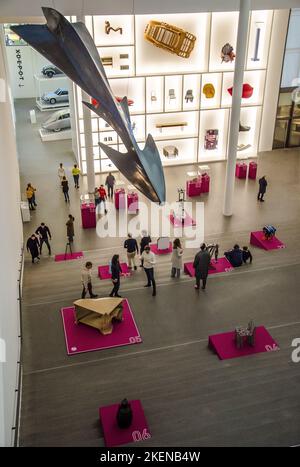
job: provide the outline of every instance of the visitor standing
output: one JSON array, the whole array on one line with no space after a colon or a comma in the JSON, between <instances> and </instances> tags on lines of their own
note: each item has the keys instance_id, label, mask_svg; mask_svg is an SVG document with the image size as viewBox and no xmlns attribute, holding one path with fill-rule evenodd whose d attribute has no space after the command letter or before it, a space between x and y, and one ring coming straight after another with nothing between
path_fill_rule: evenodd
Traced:
<instances>
[{"instance_id":1,"label":"visitor standing","mask_svg":"<svg viewBox=\"0 0 300 467\"><path fill-rule=\"evenodd\" d=\"M51 241L51 234L50 229L47 227L43 221L40 226L37 228L35 233L38 235L39 235L40 241L40 254L42 254L42 247L44 242L47 245L48 249L49 255L51 255L51 249L49 241L50 238Z\"/></svg>"},{"instance_id":2,"label":"visitor standing","mask_svg":"<svg viewBox=\"0 0 300 467\"><path fill-rule=\"evenodd\" d=\"M145 230L142 231L142 236L140 244L140 254L141 256L146 246L150 244L152 240L151 239L150 234L149 236ZM140 267L143 267L143 261L141 258L141 262Z\"/></svg>"},{"instance_id":3,"label":"visitor standing","mask_svg":"<svg viewBox=\"0 0 300 467\"><path fill-rule=\"evenodd\" d=\"M132 269L132 265L133 263L134 270L138 270L135 262L135 257L139 250L138 249L138 245L136 239L132 239L132 234L128 233L128 237L126 241L124 243L124 249L125 247L127 251L128 267L130 269Z\"/></svg>"},{"instance_id":4,"label":"visitor standing","mask_svg":"<svg viewBox=\"0 0 300 467\"><path fill-rule=\"evenodd\" d=\"M259 190L257 198L258 201L263 202L264 202L264 200L263 198L266 192L267 187L268 183L267 184L266 176L264 176L259 179Z\"/></svg>"},{"instance_id":5,"label":"visitor standing","mask_svg":"<svg viewBox=\"0 0 300 467\"><path fill-rule=\"evenodd\" d=\"M31 183L28 183L26 193L26 195L28 190L29 194L31 191L32 195L31 198L33 206L37 207L35 196L36 188L31 185Z\"/></svg>"},{"instance_id":6,"label":"visitor standing","mask_svg":"<svg viewBox=\"0 0 300 467\"><path fill-rule=\"evenodd\" d=\"M31 188L28 184L27 186L26 191L26 197L28 201L30 211L31 210L35 210L34 204L33 201L33 193Z\"/></svg>"},{"instance_id":7,"label":"visitor standing","mask_svg":"<svg viewBox=\"0 0 300 467\"><path fill-rule=\"evenodd\" d=\"M74 222L75 218L70 214L68 217L68 220L66 224L67 228L67 235L69 243L73 243L74 231Z\"/></svg>"},{"instance_id":8,"label":"visitor standing","mask_svg":"<svg viewBox=\"0 0 300 467\"><path fill-rule=\"evenodd\" d=\"M207 278L211 259L209 252L207 251L205 243L203 243L200 248L200 250L196 255L194 259L193 266L195 270L195 274L196 280L195 289L199 289L200 287L200 282L202 279L202 289L204 290L206 287Z\"/></svg>"},{"instance_id":9,"label":"visitor standing","mask_svg":"<svg viewBox=\"0 0 300 467\"><path fill-rule=\"evenodd\" d=\"M110 294L110 297L121 297L118 293L120 286L120 282L121 268L119 260L119 255L115 254L112 258L111 263L111 274L112 278L113 288Z\"/></svg>"},{"instance_id":10,"label":"visitor standing","mask_svg":"<svg viewBox=\"0 0 300 467\"><path fill-rule=\"evenodd\" d=\"M39 254L39 241L36 235L34 234L32 234L30 238L27 241L26 248L27 246L27 251L29 251L31 255L32 259L32 263L34 263L35 258L37 258L39 262L40 259Z\"/></svg>"},{"instance_id":11,"label":"visitor standing","mask_svg":"<svg viewBox=\"0 0 300 467\"><path fill-rule=\"evenodd\" d=\"M156 284L154 276L155 255L154 254L150 249L150 245L147 245L144 250L144 251L141 256L141 258L143 261L143 265L147 278L147 284L143 287L153 287L153 291L152 295L155 296L156 294Z\"/></svg>"},{"instance_id":12,"label":"visitor standing","mask_svg":"<svg viewBox=\"0 0 300 467\"><path fill-rule=\"evenodd\" d=\"M77 165L78 164L75 164L72 170L73 179L74 179L75 188L78 189L79 189L79 176L81 172Z\"/></svg>"},{"instance_id":13,"label":"visitor standing","mask_svg":"<svg viewBox=\"0 0 300 467\"><path fill-rule=\"evenodd\" d=\"M65 202L70 202L69 195L69 188L68 179L67 181L66 176L63 176L63 178L61 182L62 190L65 198Z\"/></svg>"},{"instance_id":14,"label":"visitor standing","mask_svg":"<svg viewBox=\"0 0 300 467\"><path fill-rule=\"evenodd\" d=\"M92 286L92 277L91 273L92 267L92 263L87 261L81 275L82 285L83 286L81 298L84 299L86 295L87 291L88 291L91 298L95 298L99 295L93 293Z\"/></svg>"},{"instance_id":15,"label":"visitor standing","mask_svg":"<svg viewBox=\"0 0 300 467\"><path fill-rule=\"evenodd\" d=\"M105 184L107 187L108 193L108 197L113 197L113 194L115 182L116 181L114 176L113 176L111 172L109 172L108 176L106 178Z\"/></svg>"},{"instance_id":16,"label":"visitor standing","mask_svg":"<svg viewBox=\"0 0 300 467\"><path fill-rule=\"evenodd\" d=\"M107 194L103 184L101 184L99 188L99 206L100 208L102 201L104 205L104 210L105 214L107 213L106 204Z\"/></svg>"},{"instance_id":17,"label":"visitor standing","mask_svg":"<svg viewBox=\"0 0 300 467\"><path fill-rule=\"evenodd\" d=\"M94 192L95 205L96 209L99 204L100 202L100 195L99 190L96 186Z\"/></svg>"},{"instance_id":18,"label":"visitor standing","mask_svg":"<svg viewBox=\"0 0 300 467\"><path fill-rule=\"evenodd\" d=\"M173 243L173 247L171 259L172 268L171 271L171 278L175 278L176 275L178 279L179 278L182 267L182 261L183 251L180 240L179 238L176 238Z\"/></svg>"},{"instance_id":19,"label":"visitor standing","mask_svg":"<svg viewBox=\"0 0 300 467\"><path fill-rule=\"evenodd\" d=\"M60 163L59 166L58 171L58 175L60 183L60 186L62 182L64 177L66 176L65 171L65 170L62 163Z\"/></svg>"}]
</instances>

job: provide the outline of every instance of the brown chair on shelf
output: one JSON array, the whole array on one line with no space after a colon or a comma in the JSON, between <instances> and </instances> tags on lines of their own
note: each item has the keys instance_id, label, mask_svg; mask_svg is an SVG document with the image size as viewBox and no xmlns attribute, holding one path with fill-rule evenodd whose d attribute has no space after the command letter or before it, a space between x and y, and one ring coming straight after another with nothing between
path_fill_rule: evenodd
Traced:
<instances>
[{"instance_id":1,"label":"brown chair on shelf","mask_svg":"<svg viewBox=\"0 0 300 467\"><path fill-rule=\"evenodd\" d=\"M176 99L175 92L175 90L173 89L169 89L169 102L170 104L171 100Z\"/></svg>"}]
</instances>

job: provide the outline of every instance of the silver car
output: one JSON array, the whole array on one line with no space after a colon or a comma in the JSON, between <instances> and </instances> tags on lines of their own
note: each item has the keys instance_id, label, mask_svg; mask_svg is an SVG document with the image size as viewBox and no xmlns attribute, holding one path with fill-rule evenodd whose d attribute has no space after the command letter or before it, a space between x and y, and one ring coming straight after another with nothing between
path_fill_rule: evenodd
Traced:
<instances>
[{"instance_id":1,"label":"silver car","mask_svg":"<svg viewBox=\"0 0 300 467\"><path fill-rule=\"evenodd\" d=\"M70 109L64 109L55 112L51 114L51 116L42 124L42 128L46 130L54 131L55 132L59 132L59 131L71 128L70 111Z\"/></svg>"},{"instance_id":2,"label":"silver car","mask_svg":"<svg viewBox=\"0 0 300 467\"><path fill-rule=\"evenodd\" d=\"M53 105L57 103L60 103L69 102L69 99L68 90L63 88L57 88L56 91L43 94L42 99L45 103Z\"/></svg>"}]
</instances>

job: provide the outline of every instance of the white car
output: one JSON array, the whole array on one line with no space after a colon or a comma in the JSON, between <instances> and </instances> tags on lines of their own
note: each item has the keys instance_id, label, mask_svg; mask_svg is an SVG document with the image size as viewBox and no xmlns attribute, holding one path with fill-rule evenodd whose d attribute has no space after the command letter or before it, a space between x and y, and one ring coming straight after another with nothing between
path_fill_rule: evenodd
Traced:
<instances>
[{"instance_id":1,"label":"white car","mask_svg":"<svg viewBox=\"0 0 300 467\"><path fill-rule=\"evenodd\" d=\"M48 130L58 132L62 130L68 129L71 128L70 111L70 109L62 109L64 110L59 110L51 114L51 116L42 124L42 128Z\"/></svg>"}]
</instances>

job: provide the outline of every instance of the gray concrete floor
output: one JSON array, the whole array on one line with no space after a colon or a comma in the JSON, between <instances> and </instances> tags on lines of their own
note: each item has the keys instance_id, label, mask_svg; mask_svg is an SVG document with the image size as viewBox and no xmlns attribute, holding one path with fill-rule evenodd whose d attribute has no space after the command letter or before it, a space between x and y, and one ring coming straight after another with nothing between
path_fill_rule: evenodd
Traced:
<instances>
[{"instance_id":1,"label":"gray concrete floor","mask_svg":"<svg viewBox=\"0 0 300 467\"><path fill-rule=\"evenodd\" d=\"M254 249L254 264L233 272L211 277L206 292L196 293L193 288L193 280L183 275L180 280L170 280L170 257L159 257L156 268L158 295L154 298L143 287L145 278L142 270L138 270L133 277L122 280L121 291L130 301L143 340L142 344L67 357L59 309L69 305L80 294L80 270L85 260L91 259L95 265L106 263L116 251L125 259L121 238L99 239L94 230L87 231L80 228L79 193L71 188L71 206L66 206L58 186L57 169L59 162L71 169L73 160L69 141L41 144L36 126L30 126L28 112L33 102L24 100L16 102L17 128L22 188L30 180L37 188L38 207L30 223L24 225L25 240L42 220L53 230L52 253L62 252L65 245L65 222L70 209L76 219L76 248L84 250L85 256L83 261L56 263L45 254L39 264L33 266L26 256L24 283L23 312L24 365L21 428L21 446L104 446L103 437L98 418L98 407L119 401L124 397L141 398L153 437L144 446L287 446L300 444L300 417L299 404L300 364L291 363L292 339L300 336L299 296L300 264L299 231L300 167L299 150L262 153L259 158L259 173L268 175L269 188L264 205L256 202L257 184L250 181L236 181L234 215L230 218L222 217L222 206L225 163L211 163L211 193L205 197L205 237L207 241L219 241L222 252L237 241L247 245L250 232L269 222L278 227L278 236L288 245L285 250L270 252ZM267 327L280 347L280 351L225 361L221 361L206 348L208 334L231 330L236 324L246 324L251 318ZM168 201L176 201L177 187L185 185L186 172L191 165L166 169ZM107 296L111 284L97 279L95 274L94 289L102 296ZM196 250L187 249L183 259L191 260ZM104 178L97 175L97 184Z\"/></svg>"}]
</instances>

